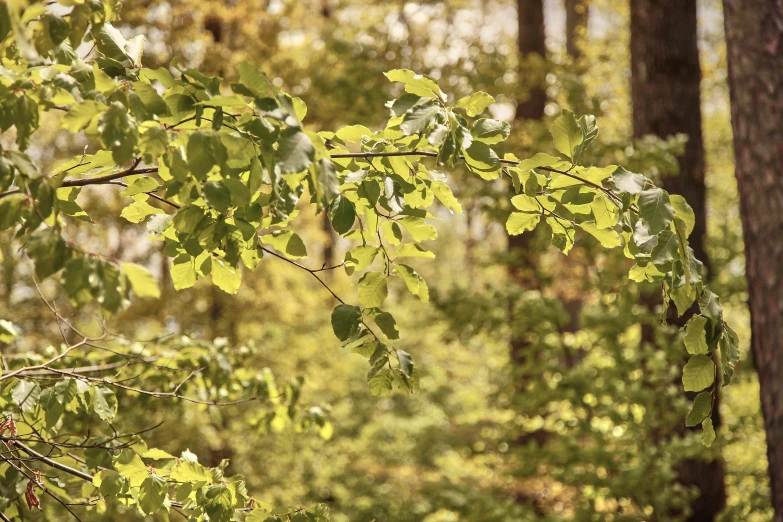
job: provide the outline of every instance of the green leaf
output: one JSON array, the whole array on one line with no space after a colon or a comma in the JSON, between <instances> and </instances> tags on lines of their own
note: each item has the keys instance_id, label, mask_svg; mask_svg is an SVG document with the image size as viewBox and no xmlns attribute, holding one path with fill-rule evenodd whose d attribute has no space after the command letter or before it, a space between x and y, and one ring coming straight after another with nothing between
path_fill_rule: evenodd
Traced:
<instances>
[{"instance_id":1,"label":"green leaf","mask_svg":"<svg viewBox=\"0 0 783 522\"><path fill-rule=\"evenodd\" d=\"M9 343L19 336L19 330L14 324L9 321L5 320L0 320L0 342L5 343Z\"/></svg>"},{"instance_id":2,"label":"green leaf","mask_svg":"<svg viewBox=\"0 0 783 522\"><path fill-rule=\"evenodd\" d=\"M140 65L141 53L138 49L140 42L128 41L124 38L121 32L109 23L104 23L96 39L97 48L100 53L109 58L118 62L131 61L136 65Z\"/></svg>"},{"instance_id":3,"label":"green leaf","mask_svg":"<svg viewBox=\"0 0 783 522\"><path fill-rule=\"evenodd\" d=\"M451 212L456 212L462 215L462 208L459 202L455 197L449 186L443 182L432 182L431 189L437 199Z\"/></svg>"},{"instance_id":4,"label":"green leaf","mask_svg":"<svg viewBox=\"0 0 783 522\"><path fill-rule=\"evenodd\" d=\"M33 179L37 179L41 177L42 173L38 171L31 159L28 155L17 151L8 151L7 154L10 159L19 172L19 173L28 178Z\"/></svg>"},{"instance_id":5,"label":"green leaf","mask_svg":"<svg viewBox=\"0 0 783 522\"><path fill-rule=\"evenodd\" d=\"M680 219L685 223L686 237L689 237L694 228L696 220L694 212L692 208L682 196L675 194L669 196L670 202L674 210L675 218Z\"/></svg>"},{"instance_id":6,"label":"green leaf","mask_svg":"<svg viewBox=\"0 0 783 522\"><path fill-rule=\"evenodd\" d=\"M721 353L721 359L723 362L725 367L732 368L740 360L739 342L739 338L732 328L724 323L724 330L719 342Z\"/></svg>"},{"instance_id":7,"label":"green leaf","mask_svg":"<svg viewBox=\"0 0 783 522\"><path fill-rule=\"evenodd\" d=\"M362 322L362 314L361 309L355 306L344 304L339 304L333 311L331 317L331 322L333 330L338 339L345 341L358 333Z\"/></svg>"},{"instance_id":8,"label":"green leaf","mask_svg":"<svg viewBox=\"0 0 783 522\"><path fill-rule=\"evenodd\" d=\"M72 105L61 121L61 127L75 134L88 126L94 117L108 109L105 104L92 100L85 100L83 103Z\"/></svg>"},{"instance_id":9,"label":"green leaf","mask_svg":"<svg viewBox=\"0 0 783 522\"><path fill-rule=\"evenodd\" d=\"M183 459L172 467L170 479L179 482L212 482L212 477L208 470L197 462L185 460Z\"/></svg>"},{"instance_id":10,"label":"green leaf","mask_svg":"<svg viewBox=\"0 0 783 522\"><path fill-rule=\"evenodd\" d=\"M60 235L55 229L46 229L38 231L31 236L26 248L27 253L35 263L35 271L38 278L42 280L57 272L64 267L66 261L71 257L72 253Z\"/></svg>"},{"instance_id":11,"label":"green leaf","mask_svg":"<svg viewBox=\"0 0 783 522\"><path fill-rule=\"evenodd\" d=\"M98 124L98 128L102 140L106 148L112 150L112 156L115 162L120 165L128 161L133 157L135 148L138 141L138 130L135 122L127 112L125 106L116 101L111 103L110 107L99 119Z\"/></svg>"},{"instance_id":12,"label":"green leaf","mask_svg":"<svg viewBox=\"0 0 783 522\"><path fill-rule=\"evenodd\" d=\"M335 136L340 139L347 142L360 142L364 136L372 136L374 132L362 125L350 125L352 126L347 126L340 129L335 133Z\"/></svg>"},{"instance_id":13,"label":"green leaf","mask_svg":"<svg viewBox=\"0 0 783 522\"><path fill-rule=\"evenodd\" d=\"M395 267L395 271L397 274L403 281L410 292L419 297L421 301L426 302L429 300L428 288L425 281L420 277L414 269L406 265L399 264Z\"/></svg>"},{"instance_id":14,"label":"green leaf","mask_svg":"<svg viewBox=\"0 0 783 522\"><path fill-rule=\"evenodd\" d=\"M271 234L264 235L260 237L262 243L270 245L290 258L303 258L307 257L307 253L306 248L301 238L295 233L291 231L278 231Z\"/></svg>"},{"instance_id":15,"label":"green leaf","mask_svg":"<svg viewBox=\"0 0 783 522\"><path fill-rule=\"evenodd\" d=\"M560 115L549 129L552 136L554 145L556 150L571 159L576 163L576 157L578 150L578 146L583 143L583 135L582 130L573 112L564 109Z\"/></svg>"},{"instance_id":16,"label":"green leaf","mask_svg":"<svg viewBox=\"0 0 783 522\"><path fill-rule=\"evenodd\" d=\"M507 139L510 134L511 126L508 122L492 119L477 119L471 129L471 135L476 139L490 145L499 143Z\"/></svg>"},{"instance_id":17,"label":"green leaf","mask_svg":"<svg viewBox=\"0 0 783 522\"><path fill-rule=\"evenodd\" d=\"M405 228L412 237L414 241L419 242L427 240L431 240L437 238L437 230L431 225L427 224L423 218L408 216L406 216L396 222Z\"/></svg>"},{"instance_id":18,"label":"green leaf","mask_svg":"<svg viewBox=\"0 0 783 522\"><path fill-rule=\"evenodd\" d=\"M383 74L391 81L403 83L406 92L420 96L430 98L435 97L445 101L446 97L434 80L426 76L420 75L410 70L396 69Z\"/></svg>"},{"instance_id":19,"label":"green leaf","mask_svg":"<svg viewBox=\"0 0 783 522\"><path fill-rule=\"evenodd\" d=\"M686 426L690 427L695 426L701 423L709 416L712 409L712 394L709 392L700 392L697 396L691 409L686 419Z\"/></svg>"},{"instance_id":20,"label":"green leaf","mask_svg":"<svg viewBox=\"0 0 783 522\"><path fill-rule=\"evenodd\" d=\"M582 133L583 141L575 148L574 161L575 163L579 163L582 155L585 150L589 145L598 135L598 128L595 116L591 115L583 115L577 120Z\"/></svg>"},{"instance_id":21,"label":"green leaf","mask_svg":"<svg viewBox=\"0 0 783 522\"><path fill-rule=\"evenodd\" d=\"M160 291L158 287L157 282L150 272L145 267L132 263L124 263L121 268L130 281L133 291L138 297L145 298L160 298Z\"/></svg>"},{"instance_id":22,"label":"green leaf","mask_svg":"<svg viewBox=\"0 0 783 522\"><path fill-rule=\"evenodd\" d=\"M58 398L54 387L50 387L43 390L40 395L39 403L45 414L45 419L47 427L54 427L61 417L64 412L64 406Z\"/></svg>"},{"instance_id":23,"label":"green leaf","mask_svg":"<svg viewBox=\"0 0 783 522\"><path fill-rule=\"evenodd\" d=\"M517 166L518 169L525 171L544 166L554 166L563 161L563 160L545 153L537 153L532 157L521 161Z\"/></svg>"},{"instance_id":24,"label":"green leaf","mask_svg":"<svg viewBox=\"0 0 783 522\"><path fill-rule=\"evenodd\" d=\"M100 418L106 422L112 421L116 415L118 406L117 398L113 391L109 388L104 386L95 386L92 388L93 400L93 408L95 412Z\"/></svg>"},{"instance_id":25,"label":"green leaf","mask_svg":"<svg viewBox=\"0 0 783 522\"><path fill-rule=\"evenodd\" d=\"M435 258L435 254L422 248L422 247L417 244L413 243L408 243L403 245L398 249L397 254L397 258L410 257L414 257L434 259Z\"/></svg>"},{"instance_id":26,"label":"green leaf","mask_svg":"<svg viewBox=\"0 0 783 522\"><path fill-rule=\"evenodd\" d=\"M398 358L400 371L404 374L409 377L413 377L414 362L411 356L406 352L402 350L398 350L396 351Z\"/></svg>"},{"instance_id":27,"label":"green leaf","mask_svg":"<svg viewBox=\"0 0 783 522\"><path fill-rule=\"evenodd\" d=\"M112 497L118 494L122 491L125 481L125 479L116 471L108 469L104 469L95 474L92 482L94 486L98 487L102 495L106 497Z\"/></svg>"},{"instance_id":28,"label":"green leaf","mask_svg":"<svg viewBox=\"0 0 783 522\"><path fill-rule=\"evenodd\" d=\"M679 316L682 316L692 305L696 297L696 293L692 286L682 285L671 290L670 293L671 297L675 304Z\"/></svg>"},{"instance_id":29,"label":"green leaf","mask_svg":"<svg viewBox=\"0 0 783 522\"><path fill-rule=\"evenodd\" d=\"M249 94L259 98L274 97L276 89L269 81L266 75L255 67L246 61L242 61L236 66L239 73L240 80L240 84L246 88Z\"/></svg>"},{"instance_id":30,"label":"green leaf","mask_svg":"<svg viewBox=\"0 0 783 522\"><path fill-rule=\"evenodd\" d=\"M213 167L223 165L227 159L227 151L220 139L218 135L215 131L197 131L190 136L187 145L187 156L189 169L197 179L203 180Z\"/></svg>"},{"instance_id":31,"label":"green leaf","mask_svg":"<svg viewBox=\"0 0 783 522\"><path fill-rule=\"evenodd\" d=\"M276 156L276 162L280 167L282 173L296 173L304 171L313 161L315 149L310 139L306 133L295 127L288 127L280 134L279 146Z\"/></svg>"},{"instance_id":32,"label":"green leaf","mask_svg":"<svg viewBox=\"0 0 783 522\"><path fill-rule=\"evenodd\" d=\"M248 106L245 99L238 95L225 96L221 95L217 95L207 100L200 102L201 105L208 107L219 108L223 107L234 108L239 108ZM222 116L222 111L216 110L215 114L216 118L219 113Z\"/></svg>"},{"instance_id":33,"label":"green leaf","mask_svg":"<svg viewBox=\"0 0 783 522\"><path fill-rule=\"evenodd\" d=\"M296 117L300 122L304 120L306 116L307 112L307 107L305 103L302 99L298 97L294 97L292 100L294 111Z\"/></svg>"},{"instance_id":34,"label":"green leaf","mask_svg":"<svg viewBox=\"0 0 783 522\"><path fill-rule=\"evenodd\" d=\"M211 271L211 275L213 284L225 292L231 294L236 294L241 286L241 271L237 268L228 265L223 259L212 258Z\"/></svg>"},{"instance_id":35,"label":"green leaf","mask_svg":"<svg viewBox=\"0 0 783 522\"><path fill-rule=\"evenodd\" d=\"M156 511L163 506L167 493L167 486L165 481L160 477L154 474L150 474L142 483L139 490L139 506L144 513L148 515Z\"/></svg>"},{"instance_id":36,"label":"green leaf","mask_svg":"<svg viewBox=\"0 0 783 522\"><path fill-rule=\"evenodd\" d=\"M434 123L438 123L442 121L445 115L443 109L434 103L420 105L415 107L405 115L404 119L400 126L404 135L425 134L429 127Z\"/></svg>"},{"instance_id":37,"label":"green leaf","mask_svg":"<svg viewBox=\"0 0 783 522\"><path fill-rule=\"evenodd\" d=\"M134 83L134 91L148 111L154 115L169 115L169 108L161 96L157 92L153 86L147 83L138 81Z\"/></svg>"},{"instance_id":38,"label":"green leaf","mask_svg":"<svg viewBox=\"0 0 783 522\"><path fill-rule=\"evenodd\" d=\"M358 284L358 291L360 301L365 308L376 308L382 305L388 294L387 284L388 280L384 273L377 272L367 272L360 280Z\"/></svg>"},{"instance_id":39,"label":"green leaf","mask_svg":"<svg viewBox=\"0 0 783 522\"><path fill-rule=\"evenodd\" d=\"M139 223L146 219L149 216L155 214L164 214L165 212L159 208L153 207L145 201L139 200L124 208L120 215L131 223Z\"/></svg>"},{"instance_id":40,"label":"green leaf","mask_svg":"<svg viewBox=\"0 0 783 522\"><path fill-rule=\"evenodd\" d=\"M123 449L113 466L122 476L127 478L131 487L139 487L149 475L148 467L144 464L140 457L132 449Z\"/></svg>"},{"instance_id":41,"label":"green leaf","mask_svg":"<svg viewBox=\"0 0 783 522\"><path fill-rule=\"evenodd\" d=\"M611 228L599 229L594 222L589 221L578 224L583 230L591 235L598 240L600 244L606 248L612 248L621 246L621 241L619 236L615 230Z\"/></svg>"},{"instance_id":42,"label":"green leaf","mask_svg":"<svg viewBox=\"0 0 783 522\"><path fill-rule=\"evenodd\" d=\"M354 272L354 271L367 269L372 264L379 250L378 248L368 245L361 245L346 253L345 262L346 273L351 276Z\"/></svg>"},{"instance_id":43,"label":"green leaf","mask_svg":"<svg viewBox=\"0 0 783 522\"><path fill-rule=\"evenodd\" d=\"M716 438L716 435L711 418L707 418L702 424L703 432L701 438L701 442L707 447L711 447Z\"/></svg>"},{"instance_id":44,"label":"green leaf","mask_svg":"<svg viewBox=\"0 0 783 522\"><path fill-rule=\"evenodd\" d=\"M209 517L209 520L222 521L222 520L229 521L232 517L235 498L231 488L224 484L216 484L208 487L205 494L206 504L206 511Z\"/></svg>"},{"instance_id":45,"label":"green leaf","mask_svg":"<svg viewBox=\"0 0 783 522\"><path fill-rule=\"evenodd\" d=\"M393 377L390 368L384 368L371 376L369 380L369 386L371 394L375 397L377 397L390 394L393 390L392 386L393 382Z\"/></svg>"},{"instance_id":46,"label":"green leaf","mask_svg":"<svg viewBox=\"0 0 783 522\"><path fill-rule=\"evenodd\" d=\"M686 331L684 341L687 351L691 354L708 354L709 348L707 344L705 326L709 322L707 318L700 315L694 315L685 326Z\"/></svg>"},{"instance_id":47,"label":"green leaf","mask_svg":"<svg viewBox=\"0 0 783 522\"><path fill-rule=\"evenodd\" d=\"M523 232L532 230L536 227L540 220L540 214L536 214L517 212L512 212L509 217L506 223L506 230L511 235L518 235L523 233Z\"/></svg>"},{"instance_id":48,"label":"green leaf","mask_svg":"<svg viewBox=\"0 0 783 522\"><path fill-rule=\"evenodd\" d=\"M471 171L476 173L485 180L491 180L499 177L500 169L500 161L494 150L485 143L480 141L473 141L469 148L464 151L466 164Z\"/></svg>"},{"instance_id":49,"label":"green leaf","mask_svg":"<svg viewBox=\"0 0 783 522\"><path fill-rule=\"evenodd\" d=\"M674 216L674 209L671 204L667 193L658 187L654 187L640 192L639 201L639 214L641 218L645 223L652 234L657 234L667 228Z\"/></svg>"},{"instance_id":50,"label":"green leaf","mask_svg":"<svg viewBox=\"0 0 783 522\"><path fill-rule=\"evenodd\" d=\"M652 251L651 260L655 265L663 266L678 258L679 244L678 235L667 229L661 232L657 237L657 243Z\"/></svg>"},{"instance_id":51,"label":"green leaf","mask_svg":"<svg viewBox=\"0 0 783 522\"><path fill-rule=\"evenodd\" d=\"M0 199L0 231L10 228L20 223L21 216L24 209L24 204L26 200L26 196L21 194L13 194Z\"/></svg>"},{"instance_id":52,"label":"green leaf","mask_svg":"<svg viewBox=\"0 0 783 522\"><path fill-rule=\"evenodd\" d=\"M646 181L644 176L634 173L628 171L622 167L618 167L611 176L611 180L614 187L615 191L621 194L625 193L633 195L640 194L644 188Z\"/></svg>"},{"instance_id":53,"label":"green leaf","mask_svg":"<svg viewBox=\"0 0 783 522\"><path fill-rule=\"evenodd\" d=\"M24 413L31 411L38 403L41 393L41 389L37 383L24 380L18 380L12 390L12 397L14 402L20 409Z\"/></svg>"},{"instance_id":54,"label":"green leaf","mask_svg":"<svg viewBox=\"0 0 783 522\"><path fill-rule=\"evenodd\" d=\"M390 313L386 312L381 312L374 315L373 318L375 322L387 338L394 340L399 339L399 331L397 327L396 321Z\"/></svg>"},{"instance_id":55,"label":"green leaf","mask_svg":"<svg viewBox=\"0 0 783 522\"><path fill-rule=\"evenodd\" d=\"M702 390L714 383L714 374L715 366L712 360L706 355L699 354L691 357L683 369L682 381L684 386L685 391L690 391L697 392Z\"/></svg>"},{"instance_id":56,"label":"green leaf","mask_svg":"<svg viewBox=\"0 0 783 522\"><path fill-rule=\"evenodd\" d=\"M202 195L209 206L221 213L226 213L231 204L231 192L227 185L221 181L211 181L204 184L202 190Z\"/></svg>"},{"instance_id":57,"label":"green leaf","mask_svg":"<svg viewBox=\"0 0 783 522\"><path fill-rule=\"evenodd\" d=\"M383 236L388 242L388 243L396 246L400 244L403 238L402 234L402 230L398 223L394 221L388 220L384 220L381 225L381 229Z\"/></svg>"},{"instance_id":58,"label":"green leaf","mask_svg":"<svg viewBox=\"0 0 783 522\"><path fill-rule=\"evenodd\" d=\"M173 222L175 229L180 232L186 234L192 234L196 229L198 225L205 217L202 209L199 207L191 205L180 208L174 217Z\"/></svg>"},{"instance_id":59,"label":"green leaf","mask_svg":"<svg viewBox=\"0 0 783 522\"><path fill-rule=\"evenodd\" d=\"M356 210L354 204L342 195L339 195L332 200L329 206L328 215L334 229L338 234L343 235L350 231L353 226L356 219Z\"/></svg>"},{"instance_id":60,"label":"green leaf","mask_svg":"<svg viewBox=\"0 0 783 522\"><path fill-rule=\"evenodd\" d=\"M466 97L462 98L456 103L456 107L465 109L468 116L470 117L474 117L481 113L490 105L495 101L492 96L482 91L478 91Z\"/></svg>"},{"instance_id":61,"label":"green leaf","mask_svg":"<svg viewBox=\"0 0 783 522\"><path fill-rule=\"evenodd\" d=\"M180 290L191 287L196 284L197 276L193 260L189 255L181 255L173 261L170 273L173 284L176 290Z\"/></svg>"},{"instance_id":62,"label":"green leaf","mask_svg":"<svg viewBox=\"0 0 783 522\"><path fill-rule=\"evenodd\" d=\"M162 450L155 448L153 448L148 450L141 455L143 458L157 460L172 460L176 459L176 457Z\"/></svg>"},{"instance_id":63,"label":"green leaf","mask_svg":"<svg viewBox=\"0 0 783 522\"><path fill-rule=\"evenodd\" d=\"M159 187L159 183L153 178L146 176L140 176L128 183L128 186L124 190L120 192L120 196L129 197L140 194L154 191Z\"/></svg>"},{"instance_id":64,"label":"green leaf","mask_svg":"<svg viewBox=\"0 0 783 522\"><path fill-rule=\"evenodd\" d=\"M32 133L38 128L39 122L39 105L30 97L25 95L17 97L15 105L13 122L17 130L17 145L21 151L27 149Z\"/></svg>"},{"instance_id":65,"label":"green leaf","mask_svg":"<svg viewBox=\"0 0 783 522\"><path fill-rule=\"evenodd\" d=\"M166 130L159 126L154 126L146 128L140 138L139 145L146 163L153 163L165 153L169 143L168 134Z\"/></svg>"},{"instance_id":66,"label":"green leaf","mask_svg":"<svg viewBox=\"0 0 783 522\"><path fill-rule=\"evenodd\" d=\"M702 314L707 317L716 321L720 321L722 317L722 308L719 301L719 297L705 286L699 299L699 307Z\"/></svg>"}]
</instances>

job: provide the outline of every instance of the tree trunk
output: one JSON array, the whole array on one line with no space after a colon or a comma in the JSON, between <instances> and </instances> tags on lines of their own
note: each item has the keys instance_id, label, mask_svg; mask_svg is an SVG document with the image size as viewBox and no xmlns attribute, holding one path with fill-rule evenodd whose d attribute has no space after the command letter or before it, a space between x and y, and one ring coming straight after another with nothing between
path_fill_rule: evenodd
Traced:
<instances>
[{"instance_id":1,"label":"tree trunk","mask_svg":"<svg viewBox=\"0 0 783 522\"><path fill-rule=\"evenodd\" d=\"M780 128L783 115L783 2L779 0L723 0L724 10L735 161L745 248L749 306L751 318L751 347L759 379L762 411L764 416L772 498L776 521L783 522L783 347L780 342L783 337L783 240L783 135Z\"/></svg>"},{"instance_id":2,"label":"tree trunk","mask_svg":"<svg viewBox=\"0 0 783 522\"><path fill-rule=\"evenodd\" d=\"M520 99L515 116L518 121L537 122L543 119L546 100L544 63L546 59L546 50L543 0L518 0L519 50ZM538 271L539 251L536 231L508 237L508 252L507 269L511 280L522 289L531 290L540 289L540 279ZM525 336L520 334L514 326L518 319L514 317L513 302L510 307L509 322L512 326L512 333L510 341L510 357L514 367L514 386L518 398L524 397L528 380L522 369L532 355L532 346ZM549 433L543 430L521 435L516 441L519 446L524 445L531 441L536 441L539 445L544 444L549 437ZM517 502L528 504L532 499L522 494L517 494ZM533 501L536 512L543 515L537 502Z\"/></svg>"},{"instance_id":3,"label":"tree trunk","mask_svg":"<svg viewBox=\"0 0 783 522\"><path fill-rule=\"evenodd\" d=\"M528 89L527 99L522 95L522 101L517 105L516 120L539 120L543 119L546 102L546 93L543 83L544 77L537 76L542 61L546 59L546 50L543 0L518 0L519 49L519 76L524 79L520 89ZM533 246L535 236L534 232L508 237L509 274L516 283L523 288L531 289L540 287L536 273L537 255ZM527 343L517 336L512 336L511 347L512 360L520 363L525 360ZM529 82L531 78L538 78L538 82L531 85Z\"/></svg>"},{"instance_id":4,"label":"tree trunk","mask_svg":"<svg viewBox=\"0 0 783 522\"><path fill-rule=\"evenodd\" d=\"M566 15L566 51L574 60L578 60L581 56L582 52L581 48L586 38L589 6L589 0L565 0L564 4Z\"/></svg>"},{"instance_id":5,"label":"tree trunk","mask_svg":"<svg viewBox=\"0 0 783 522\"><path fill-rule=\"evenodd\" d=\"M546 101L546 93L544 83L546 73L542 65L546 58L546 48L543 0L518 0L518 44L520 67L519 73L529 90L528 97L517 104L516 119L539 120L543 118Z\"/></svg>"},{"instance_id":6,"label":"tree trunk","mask_svg":"<svg viewBox=\"0 0 783 522\"><path fill-rule=\"evenodd\" d=\"M697 222L690 239L695 255L709 267L704 247L706 235L706 204L704 178L705 165L701 126L700 91L701 75L697 42L697 19L696 0L631 0L631 42L633 129L636 137L652 134L662 138L684 132L688 137L684 155L679 158L679 174L669 173L662 180L663 188L670 192L682 195L693 208ZM699 496L690 507L692 512L689 521L712 521L725 505L724 467L722 460L685 459L678 468L680 483L699 488ZM720 424L717 403L713 420L717 428Z\"/></svg>"}]
</instances>

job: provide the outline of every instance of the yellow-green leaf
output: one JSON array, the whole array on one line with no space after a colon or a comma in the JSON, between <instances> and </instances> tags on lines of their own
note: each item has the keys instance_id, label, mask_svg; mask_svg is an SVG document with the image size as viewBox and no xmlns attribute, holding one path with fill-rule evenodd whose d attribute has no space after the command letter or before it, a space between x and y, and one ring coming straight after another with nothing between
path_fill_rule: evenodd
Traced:
<instances>
[{"instance_id":1,"label":"yellow-green leaf","mask_svg":"<svg viewBox=\"0 0 783 522\"><path fill-rule=\"evenodd\" d=\"M150 272L145 267L132 263L124 263L121 268L130 281L133 291L138 297L145 298L160 298L160 291L158 287L157 282Z\"/></svg>"}]
</instances>

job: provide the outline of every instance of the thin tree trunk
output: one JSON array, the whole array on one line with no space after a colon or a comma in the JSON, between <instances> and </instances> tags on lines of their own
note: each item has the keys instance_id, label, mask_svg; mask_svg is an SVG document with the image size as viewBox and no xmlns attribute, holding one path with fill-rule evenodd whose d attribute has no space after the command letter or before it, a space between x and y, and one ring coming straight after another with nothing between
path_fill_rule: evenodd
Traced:
<instances>
[{"instance_id":1,"label":"thin tree trunk","mask_svg":"<svg viewBox=\"0 0 783 522\"><path fill-rule=\"evenodd\" d=\"M517 105L516 119L539 120L543 118L546 101L546 93L544 83L546 73L542 66L546 58L546 47L543 0L518 0L518 25L519 29L518 42L520 65L520 77L529 89L528 96Z\"/></svg>"},{"instance_id":2,"label":"thin tree trunk","mask_svg":"<svg viewBox=\"0 0 783 522\"><path fill-rule=\"evenodd\" d=\"M546 57L545 30L543 12L543 0L518 0L520 84L520 102L517 107L516 120L535 121L543 119L546 102L546 94L544 86L545 75L542 66ZM536 233L530 232L521 235L509 236L507 245L508 251L507 269L511 280L521 288L529 290L541 288L538 273L538 251L536 247ZM510 356L514 366L514 384L517 394L520 398L525 392L527 381L522 369L532 355L530 344L524 335L520 335L513 326L516 322L512 303L509 320L512 330L510 345ZM521 436L516 442L521 445L533 440L542 445L548 436L547 431L539 431ZM523 504L531 500L524 495L519 495L517 500ZM534 503L538 511L538 503Z\"/></svg>"},{"instance_id":3,"label":"thin tree trunk","mask_svg":"<svg viewBox=\"0 0 783 522\"><path fill-rule=\"evenodd\" d=\"M693 208L697 223L690 239L695 255L708 265L704 245L706 234L706 192L704 182L705 162L701 126L700 91L701 74L697 44L697 21L696 0L631 0L631 44L633 127L636 138L651 134L664 138L679 133L688 134L685 152L679 159L679 173L665 173L662 184L667 191L682 195ZM698 487L700 494L691 505L690 521L712 521L725 505L724 467L722 460L686 459L677 467L681 484ZM717 428L720 423L717 403L713 420Z\"/></svg>"},{"instance_id":4,"label":"thin tree trunk","mask_svg":"<svg viewBox=\"0 0 783 522\"><path fill-rule=\"evenodd\" d=\"M545 29L543 11L543 0L518 0L518 7L520 78L524 79L523 88L528 88L530 92L521 94L522 100L517 107L516 118L520 120L539 120L543 118L546 101L546 96L542 77L532 85L528 82L530 77L536 77L541 63L546 57ZM528 233L509 237L508 242L509 266L509 274L514 281L523 288L538 288L539 284L536 276L537 254L533 248L535 234ZM512 360L520 364L526 359L527 343L518 336L512 336L511 347Z\"/></svg>"},{"instance_id":5,"label":"thin tree trunk","mask_svg":"<svg viewBox=\"0 0 783 522\"><path fill-rule=\"evenodd\" d=\"M589 0L565 0L564 4L566 15L566 48L567 52L574 60L578 60L582 54L582 47L587 35L587 28L589 8Z\"/></svg>"},{"instance_id":6,"label":"thin tree trunk","mask_svg":"<svg viewBox=\"0 0 783 522\"><path fill-rule=\"evenodd\" d=\"M783 135L781 129L783 118L783 0L723 0L724 10L735 161L745 248L748 297L751 319L751 347L759 379L762 411L764 416L772 498L776 522L783 522L783 346L780 341L783 337L783 223Z\"/></svg>"}]
</instances>

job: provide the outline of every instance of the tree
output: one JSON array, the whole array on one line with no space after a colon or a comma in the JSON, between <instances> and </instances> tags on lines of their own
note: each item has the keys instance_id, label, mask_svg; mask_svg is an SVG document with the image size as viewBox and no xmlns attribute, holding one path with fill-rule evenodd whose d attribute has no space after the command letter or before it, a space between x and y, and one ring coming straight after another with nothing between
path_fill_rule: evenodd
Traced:
<instances>
[{"instance_id":1,"label":"tree","mask_svg":"<svg viewBox=\"0 0 783 522\"><path fill-rule=\"evenodd\" d=\"M631 50L633 121L634 134L638 139L651 134L664 140L681 132L688 135L684 153L679 159L679 172L664 172L661 185L667 190L682 195L693 209L698 223L691 236L691 243L697 258L707 261L704 245L706 238L706 191L704 181L705 164L701 125L700 81L701 75L697 42L697 17L695 1L663 1L631 0ZM720 458L707 460L689 457L678 466L681 483L698 488L698 497L691 506L692 512L689 521L714 520L725 504L724 467ZM720 425L719 405L720 395L714 397L713 425L717 429Z\"/></svg>"},{"instance_id":2,"label":"tree","mask_svg":"<svg viewBox=\"0 0 783 522\"><path fill-rule=\"evenodd\" d=\"M568 53L574 60L578 60L581 56L582 52L581 47L586 36L587 30L589 10L589 0L565 0L566 22L566 49Z\"/></svg>"},{"instance_id":3,"label":"tree","mask_svg":"<svg viewBox=\"0 0 783 522\"><path fill-rule=\"evenodd\" d=\"M689 322L686 348L693 354L682 377L687 391L718 390L716 360L730 374L736 342L722 318L716 296L703 285L701 267L687 243L695 215L684 200L655 186L649 179L616 166L598 167L581 164L582 154L598 134L595 118L563 111L550 128L557 155L539 154L523 161L501 150L511 125L482 115L494 98L481 91L452 102L433 79L399 68L385 74L399 89L386 126L376 132L360 124L316 133L302 124L308 110L303 101L280 90L247 61L237 65L236 82L224 87L220 78L182 67L149 69L142 66L143 34L127 40L116 27L118 3L75 4L65 15L49 4L0 4L0 49L5 73L0 78L0 128L11 137L0 155L0 229L11 230L21 251L32 263L31 279L52 316L59 346L40 352L9 320L0 322L0 342L9 343L0 380L0 443L5 476L0 488L15 518L25 502L29 509L80 504L86 509L133 509L148 515L173 509L211 520L325 520L327 507L273 509L249 496L243 479L227 476L224 460L205 467L190 450L176 456L144 443L145 427L123 426L123 410L158 400L185 401L212 408L253 401L263 405L253 422L269 425L282 415L302 429L328 430L328 421L320 409L299 406L300 379L277 383L269 372L249 372L242 363L247 351L222 342L206 343L169 335L139 343L122 335L121 313L133 302L157 297L161 290L147 267L92 250L93 220L78 202L82 190L99 190L123 207L118 217L143 229L163 246L173 287L182 291L205 279L227 294L239 293L245 272L273 259L307 273L337 304L331 313L332 330L342 346L369 360L368 389L376 396L417 391L419 370L411 355L394 346L399 334L395 318L383 308L391 286L428 301L429 289L408 259L434 257L421 243L437 238L429 208L461 209L440 169L461 165L483 180L509 178L516 191L506 226L511 235L534 229L539 223L551 229L553 246L568 254L580 229L610 248L622 245L633 263L631 278L657 280L682 312L698 299L701 313ZM304 209L328 214L334 232L353 243L344 263L312 269L301 263L308 249L296 229ZM87 141L85 152L50 168L35 159L30 143L44 118L57 118L64 133ZM321 276L323 271L340 269L357 279L357 299L338 295ZM687 423L703 423L705 443L712 443L710 391L702 392ZM93 310L103 319L75 323L62 310ZM85 41L95 48L84 59L74 52ZM131 367L134 377L119 375ZM655 241L661 248L644 250Z\"/></svg>"},{"instance_id":4,"label":"tree","mask_svg":"<svg viewBox=\"0 0 783 522\"><path fill-rule=\"evenodd\" d=\"M520 88L521 95L517 105L515 119L530 124L542 124L546 101L544 66L546 62L546 49L543 0L519 0L517 4L518 30L518 45ZM523 288L531 289L539 286L538 279L536 274L537 254L532 235L511 235L508 240L509 272L513 280ZM529 355L525 353L530 347L522 340L514 335L511 340L511 360L522 361Z\"/></svg>"},{"instance_id":5,"label":"tree","mask_svg":"<svg viewBox=\"0 0 783 522\"><path fill-rule=\"evenodd\" d=\"M783 258L783 244L778 239L783 231L783 183L780 176L783 160L779 122L783 109L783 25L783 9L778 2L760 0L748 2L724 0L724 11L734 149L745 250L752 337L751 348L759 378L761 401L767 440L769 469L775 520L783 521L783 378L779 340L783 334L783 281L780 275L779 261Z\"/></svg>"},{"instance_id":6,"label":"tree","mask_svg":"<svg viewBox=\"0 0 783 522\"><path fill-rule=\"evenodd\" d=\"M527 90L526 97L517 104L516 119L539 120L544 116L544 110L546 103L545 78L546 70L546 39L544 19L544 8L542 0L518 0L518 45L523 91Z\"/></svg>"}]
</instances>

